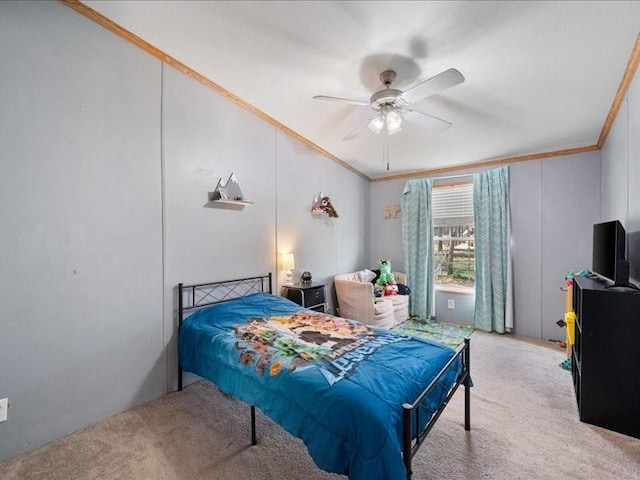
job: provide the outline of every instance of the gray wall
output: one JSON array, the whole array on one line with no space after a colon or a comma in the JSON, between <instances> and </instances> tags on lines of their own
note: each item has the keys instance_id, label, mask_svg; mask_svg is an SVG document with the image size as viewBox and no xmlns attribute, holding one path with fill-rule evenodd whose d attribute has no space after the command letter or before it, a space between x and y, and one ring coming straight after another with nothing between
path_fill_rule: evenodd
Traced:
<instances>
[{"instance_id":1,"label":"gray wall","mask_svg":"<svg viewBox=\"0 0 640 480\"><path fill-rule=\"evenodd\" d=\"M590 152L585 154L512 164L510 170L514 292L514 331L521 335L546 339L563 339L565 332L554 323L564 314L564 297L561 290L567 271L589 268L591 261L592 224L599 218L600 152ZM407 180L372 183L371 249L370 264L386 255L399 265L403 265L400 216L395 220L384 220L382 214L384 206L398 203ZM473 313L469 300L447 292L436 292L436 318L443 321L471 324ZM445 308L448 297L456 300L456 309L452 311ZM471 170L460 175L475 172ZM457 308L458 303L464 308Z\"/></svg>"},{"instance_id":2,"label":"gray wall","mask_svg":"<svg viewBox=\"0 0 640 480\"><path fill-rule=\"evenodd\" d=\"M622 104L618 115L602 151L602 159L601 170L602 174L601 191L602 201L600 221L620 220L626 228L628 256L630 263L630 275L637 285L640 281L640 191L637 187L640 183L640 77L636 75Z\"/></svg>"},{"instance_id":3,"label":"gray wall","mask_svg":"<svg viewBox=\"0 0 640 480\"><path fill-rule=\"evenodd\" d=\"M514 320L516 334L545 339L565 339L565 331L555 323L564 316L565 295L561 290L565 285L564 279L568 271L590 268L592 251L592 227L599 215L600 151L582 154L524 163L513 165L511 169L511 201L512 213L514 273Z\"/></svg>"},{"instance_id":4,"label":"gray wall","mask_svg":"<svg viewBox=\"0 0 640 480\"><path fill-rule=\"evenodd\" d=\"M57 3L1 3L0 8L0 106L0 143L2 147L0 204L2 222L0 233L0 301L3 313L0 341L0 398L9 397L8 421L0 424L0 460L54 439L164 393L166 377L163 356L162 283L162 232L160 154L160 63Z\"/></svg>"},{"instance_id":5,"label":"gray wall","mask_svg":"<svg viewBox=\"0 0 640 480\"><path fill-rule=\"evenodd\" d=\"M336 164L328 161L318 153L311 150L278 131L277 140L278 157L277 176L278 194L277 211L278 253L294 252L296 267L292 272L292 279L297 281L304 270L312 272L314 282L326 282L330 312L335 312L335 302L333 296L333 278L337 273L365 269L368 249L369 213L369 183L353 173ZM315 199L321 193L329 197L339 217L335 218L310 214Z\"/></svg>"},{"instance_id":6,"label":"gray wall","mask_svg":"<svg viewBox=\"0 0 640 480\"><path fill-rule=\"evenodd\" d=\"M169 66L163 66L163 135L165 226L165 277L164 288L165 334L168 341L168 375L170 386L175 386L177 367L175 353L177 337L175 322L171 322L175 311L175 287L179 282L194 283L245 277L275 271L275 213L276 209L275 172L275 133L273 127ZM209 196L222 176L224 183L231 173L236 173L243 193L254 204L239 210L210 207Z\"/></svg>"},{"instance_id":7,"label":"gray wall","mask_svg":"<svg viewBox=\"0 0 640 480\"><path fill-rule=\"evenodd\" d=\"M449 323L464 325L472 325L475 308L475 294L458 293L446 290L436 290L435 301L435 317L438 322ZM449 301L453 301L453 308L449 308Z\"/></svg>"},{"instance_id":8,"label":"gray wall","mask_svg":"<svg viewBox=\"0 0 640 480\"><path fill-rule=\"evenodd\" d=\"M404 259L402 245L401 212L397 214L397 218L384 219L384 207L400 204L400 199L406 183L405 179L371 183L370 194L371 215L370 226L370 243L369 268L378 268L378 260L383 259L391 260L392 270L397 271L404 271Z\"/></svg>"},{"instance_id":9,"label":"gray wall","mask_svg":"<svg viewBox=\"0 0 640 480\"><path fill-rule=\"evenodd\" d=\"M369 209L369 183L276 129L249 112L143 52L57 2L0 2L0 141L2 156L0 163L2 223L0 227L0 299L4 313L0 338L0 398L10 398L9 420L0 424L0 461L166 393L175 386L176 360L175 285L273 272L279 286L282 272L276 271L276 256L279 251L294 251L299 271L310 270L316 280L327 280L339 272L364 268L368 257ZM207 201L219 178L225 179L235 171L244 193L255 204L240 210L211 208ZM341 218L333 220L312 218L309 210L319 190L331 196Z\"/></svg>"}]
</instances>

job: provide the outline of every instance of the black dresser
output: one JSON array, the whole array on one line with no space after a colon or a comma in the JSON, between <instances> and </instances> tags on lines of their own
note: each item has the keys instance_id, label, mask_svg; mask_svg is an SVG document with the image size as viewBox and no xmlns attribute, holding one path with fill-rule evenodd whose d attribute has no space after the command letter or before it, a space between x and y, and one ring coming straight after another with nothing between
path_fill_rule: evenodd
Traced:
<instances>
[{"instance_id":1,"label":"black dresser","mask_svg":"<svg viewBox=\"0 0 640 480\"><path fill-rule=\"evenodd\" d=\"M640 291L623 288L607 288L601 280L584 277L575 277L573 289L573 307L576 314L575 341L572 350L572 373L579 413L581 421L635 437L640 438Z\"/></svg>"}]
</instances>

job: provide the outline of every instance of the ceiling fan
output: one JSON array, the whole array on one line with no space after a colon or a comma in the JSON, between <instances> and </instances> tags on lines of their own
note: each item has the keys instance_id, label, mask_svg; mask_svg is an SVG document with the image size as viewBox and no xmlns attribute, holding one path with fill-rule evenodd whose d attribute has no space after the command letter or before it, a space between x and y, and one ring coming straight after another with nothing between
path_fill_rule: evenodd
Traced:
<instances>
[{"instance_id":1,"label":"ceiling fan","mask_svg":"<svg viewBox=\"0 0 640 480\"><path fill-rule=\"evenodd\" d=\"M402 129L402 122L405 121L433 129L437 131L444 131L451 127L451 123L436 117L412 109L411 106L420 100L463 82L465 78L458 70L451 68L413 86L405 91L391 88L391 84L396 78L396 72L392 70L385 70L380 75L384 88L374 93L370 98L369 102L322 95L315 95L312 99L342 102L369 107L376 113L345 136L342 140L351 140L361 133L366 125L371 131L377 134L382 132L392 136Z\"/></svg>"}]
</instances>

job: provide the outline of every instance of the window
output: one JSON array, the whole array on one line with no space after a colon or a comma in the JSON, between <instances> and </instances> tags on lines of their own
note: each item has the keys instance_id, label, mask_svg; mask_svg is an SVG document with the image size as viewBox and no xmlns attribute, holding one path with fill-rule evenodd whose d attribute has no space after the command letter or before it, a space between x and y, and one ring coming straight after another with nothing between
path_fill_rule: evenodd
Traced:
<instances>
[{"instance_id":1,"label":"window","mask_svg":"<svg viewBox=\"0 0 640 480\"><path fill-rule=\"evenodd\" d=\"M474 231L473 196L473 183L444 186L434 186L432 193L432 211L434 242L433 251L435 263L435 282L436 286L444 287L473 288L475 284L475 254Z\"/></svg>"}]
</instances>

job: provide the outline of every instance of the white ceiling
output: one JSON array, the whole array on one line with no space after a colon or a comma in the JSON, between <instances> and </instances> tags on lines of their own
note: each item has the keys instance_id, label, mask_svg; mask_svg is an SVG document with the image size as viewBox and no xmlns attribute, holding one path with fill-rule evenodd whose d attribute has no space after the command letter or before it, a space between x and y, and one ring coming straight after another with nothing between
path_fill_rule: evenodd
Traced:
<instances>
[{"instance_id":1,"label":"white ceiling","mask_svg":"<svg viewBox=\"0 0 640 480\"><path fill-rule=\"evenodd\" d=\"M588 1L553 2L549 1L431 1L427 2L371 1L123 1L88 1L84 3L226 89L370 177L432 169L508 157L595 145L621 80L640 29L640 2ZM465 76L465 82L420 102L415 109L452 122L454 126L442 134L406 122L399 134L389 137L390 171L383 161L383 139L366 129L350 142L341 139L370 115L369 108L311 99L318 94L365 100L380 87L379 72L392 67L399 75L393 86L402 90L453 66Z\"/></svg>"}]
</instances>

